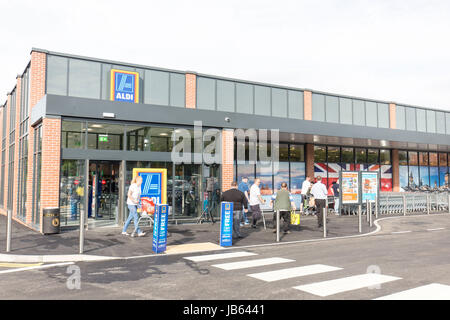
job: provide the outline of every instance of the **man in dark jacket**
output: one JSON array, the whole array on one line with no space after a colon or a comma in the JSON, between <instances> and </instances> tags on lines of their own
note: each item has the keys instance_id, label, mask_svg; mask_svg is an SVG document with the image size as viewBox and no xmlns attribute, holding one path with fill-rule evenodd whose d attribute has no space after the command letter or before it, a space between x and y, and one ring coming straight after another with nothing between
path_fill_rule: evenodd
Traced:
<instances>
[{"instance_id":1,"label":"man in dark jacket","mask_svg":"<svg viewBox=\"0 0 450 320\"><path fill-rule=\"evenodd\" d=\"M230 190L223 192L220 201L223 202L233 202L233 238L241 238L243 237L240 232L240 223L242 212L243 206L245 209L243 210L247 213L248 203L247 199L244 193L238 190L237 182L232 182Z\"/></svg>"}]
</instances>

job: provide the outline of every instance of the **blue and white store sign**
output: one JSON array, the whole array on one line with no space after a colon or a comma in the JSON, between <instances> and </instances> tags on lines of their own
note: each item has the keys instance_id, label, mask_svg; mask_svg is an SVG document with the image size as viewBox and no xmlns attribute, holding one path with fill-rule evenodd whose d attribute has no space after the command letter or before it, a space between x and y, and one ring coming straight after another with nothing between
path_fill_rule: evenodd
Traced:
<instances>
[{"instance_id":1,"label":"blue and white store sign","mask_svg":"<svg viewBox=\"0 0 450 320\"><path fill-rule=\"evenodd\" d=\"M139 103L139 73L127 71L112 69L111 72L111 93L110 97L112 101L119 101L126 102Z\"/></svg>"}]
</instances>

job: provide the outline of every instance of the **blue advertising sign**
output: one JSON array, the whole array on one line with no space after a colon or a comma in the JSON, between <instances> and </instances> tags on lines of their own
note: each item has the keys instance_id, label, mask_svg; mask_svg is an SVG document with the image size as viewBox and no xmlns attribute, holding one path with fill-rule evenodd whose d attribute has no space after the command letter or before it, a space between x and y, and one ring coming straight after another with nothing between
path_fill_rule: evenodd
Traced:
<instances>
[{"instance_id":1,"label":"blue advertising sign","mask_svg":"<svg viewBox=\"0 0 450 320\"><path fill-rule=\"evenodd\" d=\"M375 202L376 198L378 197L379 185L379 179L378 172L361 172L362 188L362 201L365 202L368 200L370 202Z\"/></svg>"},{"instance_id":2,"label":"blue advertising sign","mask_svg":"<svg viewBox=\"0 0 450 320\"><path fill-rule=\"evenodd\" d=\"M168 221L169 205L157 205L154 216L153 239L153 251L156 253L161 253L166 251L167 243L167 229Z\"/></svg>"},{"instance_id":3,"label":"blue advertising sign","mask_svg":"<svg viewBox=\"0 0 450 320\"><path fill-rule=\"evenodd\" d=\"M133 72L113 69L111 72L111 101L118 101L138 103L139 101L139 75L137 72Z\"/></svg>"},{"instance_id":4,"label":"blue advertising sign","mask_svg":"<svg viewBox=\"0 0 450 320\"><path fill-rule=\"evenodd\" d=\"M153 208L158 204L167 204L167 169L157 169L137 168L133 168L133 178L137 175L141 176L143 180L141 186L141 201L142 209L151 215L153 212Z\"/></svg>"},{"instance_id":5,"label":"blue advertising sign","mask_svg":"<svg viewBox=\"0 0 450 320\"><path fill-rule=\"evenodd\" d=\"M221 217L220 240L220 246L232 246L232 241L233 219L233 203L229 202L222 202L221 205Z\"/></svg>"}]
</instances>

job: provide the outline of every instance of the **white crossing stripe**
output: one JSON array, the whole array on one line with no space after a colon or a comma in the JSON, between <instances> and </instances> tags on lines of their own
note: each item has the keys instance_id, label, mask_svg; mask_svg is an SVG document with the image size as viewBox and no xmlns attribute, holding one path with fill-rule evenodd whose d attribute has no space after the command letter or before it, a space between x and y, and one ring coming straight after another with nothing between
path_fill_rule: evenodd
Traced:
<instances>
[{"instance_id":1,"label":"white crossing stripe","mask_svg":"<svg viewBox=\"0 0 450 320\"><path fill-rule=\"evenodd\" d=\"M427 231L432 231L445 230L445 228L436 228L432 229L427 229Z\"/></svg>"},{"instance_id":2,"label":"white crossing stripe","mask_svg":"<svg viewBox=\"0 0 450 320\"><path fill-rule=\"evenodd\" d=\"M392 232L392 234L399 234L410 233L413 231L401 231L397 232Z\"/></svg>"},{"instance_id":3,"label":"white crossing stripe","mask_svg":"<svg viewBox=\"0 0 450 320\"><path fill-rule=\"evenodd\" d=\"M190 260L196 262L225 259L235 258L248 256L252 256L257 255L256 253L246 252L235 252L231 253L216 254L208 255L194 256L188 257L184 257L184 259Z\"/></svg>"},{"instance_id":4,"label":"white crossing stripe","mask_svg":"<svg viewBox=\"0 0 450 320\"><path fill-rule=\"evenodd\" d=\"M36 270L49 268L65 266L74 264L74 262L69 262L65 263L60 263L43 265L28 267L13 269L11 269L0 271L0 274L12 273L16 272L25 271Z\"/></svg>"},{"instance_id":5,"label":"white crossing stripe","mask_svg":"<svg viewBox=\"0 0 450 320\"><path fill-rule=\"evenodd\" d=\"M279 270L259 273L249 274L248 276L268 282L270 282L287 279L311 275L333 271L342 270L342 268L330 266L319 264L314 264L316 265L311 265L299 267L290 268Z\"/></svg>"},{"instance_id":6,"label":"white crossing stripe","mask_svg":"<svg viewBox=\"0 0 450 320\"><path fill-rule=\"evenodd\" d=\"M280 258L267 258L265 259L249 260L238 262L229 263L214 265L212 266L225 270L232 270L248 268L261 266L272 265L281 263L294 262L295 260Z\"/></svg>"},{"instance_id":7,"label":"white crossing stripe","mask_svg":"<svg viewBox=\"0 0 450 320\"><path fill-rule=\"evenodd\" d=\"M332 295L339 293L373 286L401 279L401 278L390 276L372 273L363 274L334 280L320 282L294 287L295 289L303 291L319 296L324 297Z\"/></svg>"},{"instance_id":8,"label":"white crossing stripe","mask_svg":"<svg viewBox=\"0 0 450 320\"><path fill-rule=\"evenodd\" d=\"M432 284L426 285L385 296L375 299L376 300L450 300L450 286L434 283Z\"/></svg>"}]
</instances>

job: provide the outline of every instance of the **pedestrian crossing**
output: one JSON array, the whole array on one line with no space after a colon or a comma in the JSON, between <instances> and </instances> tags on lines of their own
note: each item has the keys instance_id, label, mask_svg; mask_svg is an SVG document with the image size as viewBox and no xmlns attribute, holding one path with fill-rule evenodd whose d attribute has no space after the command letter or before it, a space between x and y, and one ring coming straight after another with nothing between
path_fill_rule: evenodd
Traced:
<instances>
[{"instance_id":1,"label":"pedestrian crossing","mask_svg":"<svg viewBox=\"0 0 450 320\"><path fill-rule=\"evenodd\" d=\"M270 283L290 279L294 282L306 280L308 276L323 274L328 274L333 277L333 272L345 270L341 267L320 264L316 264L296 266L292 266L295 260L277 257L263 258L257 258L258 254L245 251L238 251L231 253L225 253L184 257L182 258L195 262L204 262L215 263L214 261L221 260L241 258L246 260L215 264L211 264L212 267L227 271L236 270L244 270L252 268L273 267L275 270L246 274L247 277L258 280ZM335 278L335 279L297 285L290 287L294 290L310 294L319 297L334 297L340 294L366 288L371 289L379 288L382 284L394 282L402 280L402 278L392 275L385 275L378 273L366 273ZM398 292L388 295L376 298L374 300L450 300L450 286L436 283L430 284ZM292 264L285 268L281 268L281 264Z\"/></svg>"}]
</instances>

